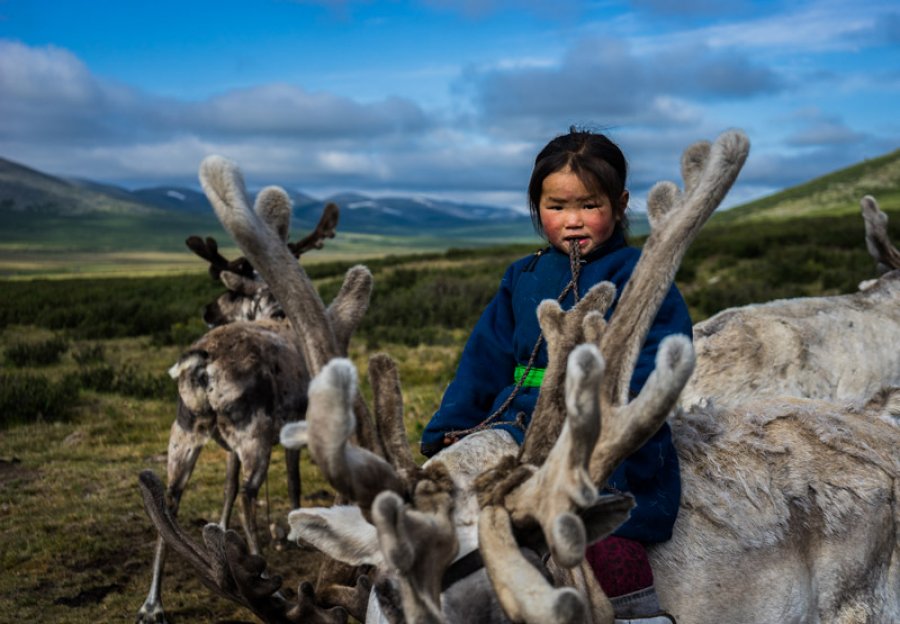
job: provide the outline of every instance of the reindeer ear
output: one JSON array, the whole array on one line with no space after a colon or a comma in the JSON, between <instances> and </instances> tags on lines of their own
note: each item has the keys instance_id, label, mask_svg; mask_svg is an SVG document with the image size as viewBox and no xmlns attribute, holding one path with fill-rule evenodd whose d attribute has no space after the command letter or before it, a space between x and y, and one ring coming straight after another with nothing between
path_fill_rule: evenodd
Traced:
<instances>
[{"instance_id":1,"label":"reindeer ear","mask_svg":"<svg viewBox=\"0 0 900 624\"><path fill-rule=\"evenodd\" d=\"M310 544L327 555L346 564L355 566L364 565L383 566L385 561L380 549L377 532L374 526L365 520L358 505L321 508L305 508L292 511L287 517L292 530L287 538L294 540L301 540Z\"/></svg>"},{"instance_id":2,"label":"reindeer ear","mask_svg":"<svg viewBox=\"0 0 900 624\"><path fill-rule=\"evenodd\" d=\"M234 272L226 270L222 270L219 277L228 290L244 296L251 296L255 295L261 285L254 280Z\"/></svg>"}]
</instances>

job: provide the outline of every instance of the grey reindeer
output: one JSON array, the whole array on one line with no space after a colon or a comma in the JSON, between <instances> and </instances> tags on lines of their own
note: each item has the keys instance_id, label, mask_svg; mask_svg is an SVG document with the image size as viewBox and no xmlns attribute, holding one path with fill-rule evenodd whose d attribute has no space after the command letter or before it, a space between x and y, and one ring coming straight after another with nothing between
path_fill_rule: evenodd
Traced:
<instances>
[{"instance_id":1,"label":"grey reindeer","mask_svg":"<svg viewBox=\"0 0 900 624\"><path fill-rule=\"evenodd\" d=\"M167 453L168 505L175 515L203 445L211 438L228 451L221 526L226 529L236 500L240 492L240 518L251 552L259 552L255 511L257 495L267 473L273 445L283 424L305 417L309 372L293 331L274 295L245 258L229 261L220 254L214 238L189 237L186 243L192 251L209 262L209 274L223 283L228 290L204 308L204 320L213 328L194 343L168 372L178 383L177 415L171 429ZM300 241L288 243L291 203L284 190L270 186L258 194L254 209L297 259L306 251L321 247L325 238L333 238L338 218L338 206L327 205L315 230ZM352 269L346 282L328 311L345 344L366 308L371 287L371 275L363 268ZM157 540L150 591L137 616L137 623L166 622L161 596L161 585L166 553L165 541ZM289 497L293 509L300 506L299 449L285 449Z\"/></svg>"},{"instance_id":2,"label":"grey reindeer","mask_svg":"<svg viewBox=\"0 0 900 624\"><path fill-rule=\"evenodd\" d=\"M471 613L481 613L484 621L612 623L611 605L583 563L584 544L605 534L626 516L630 500L596 495L614 465L670 417L683 468L685 496L673 539L651 551L661 603L683 623L746 622L890 622L900 616L897 487L900 477L897 388L846 404L794 397L761 397L739 407L678 409L678 397L695 360L690 345L674 336L661 348L656 371L634 402L623 394L647 325L688 244L728 189L747 155L747 142L741 133L729 132L711 145L693 145L682 161L685 191L664 184L651 191L651 238L608 326L601 319L612 294L601 284L566 314L547 301L538 309L551 357L535 416L521 450L504 431L478 431L441 452L420 469L412 460L402 427L402 401L395 367L383 356L370 362L378 443L350 439L366 427L369 410L359 399L352 364L338 358L325 312L300 268L288 268L288 254L232 191L217 193L214 205L227 229L275 290L305 343L315 377L309 388L308 438L311 454L336 489L355 505L293 512L290 519L294 535L349 563L377 565L376 606L356 619L396 622L460 622ZM212 589L245 605L266 622L341 622L347 613L324 604L307 583L290 599L237 534L209 524L201 547L181 531L164 505L161 485L151 472L141 475L146 510L169 542L189 559ZM445 591L445 570L477 547L486 568ZM236 186L235 168L214 160L203 167L225 190ZM536 568L523 543L550 554L547 569ZM294 427L281 434L290 444ZM879 323L877 311L867 322Z\"/></svg>"}]
</instances>

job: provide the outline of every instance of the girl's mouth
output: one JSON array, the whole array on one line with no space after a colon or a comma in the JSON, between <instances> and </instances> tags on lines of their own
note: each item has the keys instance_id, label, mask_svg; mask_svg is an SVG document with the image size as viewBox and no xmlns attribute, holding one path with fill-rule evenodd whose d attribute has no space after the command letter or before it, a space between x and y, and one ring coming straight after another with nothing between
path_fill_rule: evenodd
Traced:
<instances>
[{"instance_id":1,"label":"girl's mouth","mask_svg":"<svg viewBox=\"0 0 900 624\"><path fill-rule=\"evenodd\" d=\"M576 244L580 247L586 246L589 242L589 237L570 237L565 239L571 245Z\"/></svg>"}]
</instances>

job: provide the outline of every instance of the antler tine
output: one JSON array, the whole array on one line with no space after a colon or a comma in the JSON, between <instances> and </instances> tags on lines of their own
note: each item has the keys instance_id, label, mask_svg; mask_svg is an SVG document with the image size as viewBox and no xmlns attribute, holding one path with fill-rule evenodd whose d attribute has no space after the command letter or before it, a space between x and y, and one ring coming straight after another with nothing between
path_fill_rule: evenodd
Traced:
<instances>
[{"instance_id":1,"label":"antler tine","mask_svg":"<svg viewBox=\"0 0 900 624\"><path fill-rule=\"evenodd\" d=\"M339 209L337 205L333 203L329 203L325 207L318 223L314 231L299 241L293 243L289 243L288 246L297 259L304 253L312 249L320 249L324 244L324 239L329 238L334 238L339 218Z\"/></svg>"},{"instance_id":2,"label":"antler tine","mask_svg":"<svg viewBox=\"0 0 900 624\"><path fill-rule=\"evenodd\" d=\"M887 229L888 217L880 208L874 196L866 195L860 201L861 210L865 223L867 249L876 262L881 273L889 270L900 269L900 253L890 240Z\"/></svg>"},{"instance_id":3,"label":"antler tine","mask_svg":"<svg viewBox=\"0 0 900 624\"><path fill-rule=\"evenodd\" d=\"M365 266L359 265L350 268L347 272L343 283L338 293L327 308L327 315L331 325L339 352L344 355L348 352L349 344L352 335L362 320L368 308L370 298L373 287L373 278L371 273Z\"/></svg>"},{"instance_id":4,"label":"antler tine","mask_svg":"<svg viewBox=\"0 0 900 624\"><path fill-rule=\"evenodd\" d=\"M406 482L411 484L420 472L410 449L403 420L403 399L400 386L399 374L396 363L387 354L375 354L369 360L369 377L374 399L374 410L376 427L388 461L392 464Z\"/></svg>"},{"instance_id":5,"label":"antler tine","mask_svg":"<svg viewBox=\"0 0 900 624\"><path fill-rule=\"evenodd\" d=\"M245 258L241 257L233 261L228 260L218 252L218 246L216 240L212 237L208 237L204 240L197 236L189 236L185 242L187 247L197 255L209 263L208 272L213 279L218 280L223 272L227 271L252 278L254 272L253 268Z\"/></svg>"},{"instance_id":6,"label":"antler tine","mask_svg":"<svg viewBox=\"0 0 900 624\"><path fill-rule=\"evenodd\" d=\"M685 252L705 222L720 203L736 178L748 155L749 141L742 132L735 130L721 134L711 147L704 143L696 144L687 150L682 161L686 186L684 194L679 194L671 183L658 184L652 188L648 200L652 232L644 245L641 257L621 295L617 308L602 339L601 352L607 356L608 368L604 383L604 399L612 404L626 404L629 383L641 345L672 282Z\"/></svg>"},{"instance_id":7,"label":"antler tine","mask_svg":"<svg viewBox=\"0 0 900 624\"><path fill-rule=\"evenodd\" d=\"M315 461L329 482L340 492L359 505L367 515L375 496L383 490L391 490L401 494L405 494L406 484L391 465L374 453L351 443L350 438L357 427L352 407L357 393L357 377L356 370L350 361L342 358L336 358L327 364L309 385L307 414L308 428L308 446Z\"/></svg>"},{"instance_id":8,"label":"antler tine","mask_svg":"<svg viewBox=\"0 0 900 624\"><path fill-rule=\"evenodd\" d=\"M289 235L292 202L286 191L279 186L269 186L262 189L258 194L254 206L255 213L274 230L283 243L287 243Z\"/></svg>"},{"instance_id":9,"label":"antler tine","mask_svg":"<svg viewBox=\"0 0 900 624\"><path fill-rule=\"evenodd\" d=\"M334 336L327 320L325 307L305 272L273 230L263 222L261 218L249 208L243 179L236 164L217 156L209 156L201 163L200 172L201 183L222 224L262 276L271 289L300 337L305 359L312 373L318 373L328 361L338 354Z\"/></svg>"},{"instance_id":10,"label":"antler tine","mask_svg":"<svg viewBox=\"0 0 900 624\"><path fill-rule=\"evenodd\" d=\"M529 624L572 624L586 622L588 611L583 598L576 590L568 587L554 589L523 555L513 535L509 512L500 505L488 505L479 513L478 528L479 542L487 572L504 612L513 622L525 622Z\"/></svg>"},{"instance_id":11,"label":"antler tine","mask_svg":"<svg viewBox=\"0 0 900 624\"><path fill-rule=\"evenodd\" d=\"M615 297L615 286L609 282L603 282L592 287L578 303L567 312L563 311L557 302L550 300L543 301L538 308L539 323L547 345L548 360L536 406L523 443L519 459L524 463L540 466L544 463L562 428L566 417L565 382L568 356L577 345L585 341L584 320L588 315L599 314L601 325L603 316Z\"/></svg>"},{"instance_id":12,"label":"antler tine","mask_svg":"<svg viewBox=\"0 0 900 624\"><path fill-rule=\"evenodd\" d=\"M224 595L224 589L219 586L214 568L210 563L204 550L197 546L186 533L182 530L173 517L165 500L164 486L158 476L152 470L143 470L139 476L139 485L145 510L152 523L164 540L176 552L186 559L190 565L200 573L200 578L207 586L215 591Z\"/></svg>"},{"instance_id":13,"label":"antler tine","mask_svg":"<svg viewBox=\"0 0 900 624\"><path fill-rule=\"evenodd\" d=\"M589 461L600 431L599 390L605 365L595 345L583 344L574 349L569 356L565 384L565 401L569 415L558 438L545 462L526 480L504 493L504 484L500 484L491 495L507 508L516 526L525 526L533 519L539 523L554 559L559 565L568 568L578 564L583 557L586 544L586 534L583 524L574 511L590 507L597 500L597 490L588 473Z\"/></svg>"},{"instance_id":14,"label":"antler tine","mask_svg":"<svg viewBox=\"0 0 900 624\"><path fill-rule=\"evenodd\" d=\"M592 482L598 486L604 485L618 464L655 434L677 403L679 395L693 371L695 360L692 344L686 336L670 335L661 342L656 359L656 367L648 379L639 395L630 403L624 406L605 406L603 410L603 430L594 448L590 462L590 475Z\"/></svg>"},{"instance_id":15,"label":"antler tine","mask_svg":"<svg viewBox=\"0 0 900 624\"><path fill-rule=\"evenodd\" d=\"M397 572L400 594L406 622L443 623L440 604L441 581L443 574L458 552L459 545L451 515L453 507L453 484L448 472L434 467L428 477L418 482L413 497L412 505L406 505L400 497L389 491L383 492L376 498L372 512L373 520L377 528L380 547L387 564Z\"/></svg>"}]
</instances>

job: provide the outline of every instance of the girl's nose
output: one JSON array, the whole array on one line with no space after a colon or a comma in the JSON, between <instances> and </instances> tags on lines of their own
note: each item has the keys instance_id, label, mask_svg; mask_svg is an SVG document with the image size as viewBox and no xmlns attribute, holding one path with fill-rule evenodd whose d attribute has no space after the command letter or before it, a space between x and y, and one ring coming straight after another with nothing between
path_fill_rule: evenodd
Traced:
<instances>
[{"instance_id":1,"label":"girl's nose","mask_svg":"<svg viewBox=\"0 0 900 624\"><path fill-rule=\"evenodd\" d=\"M581 210L577 210L573 211L566 211L565 216L565 226L569 228L577 228L583 226L583 219L581 214Z\"/></svg>"}]
</instances>

